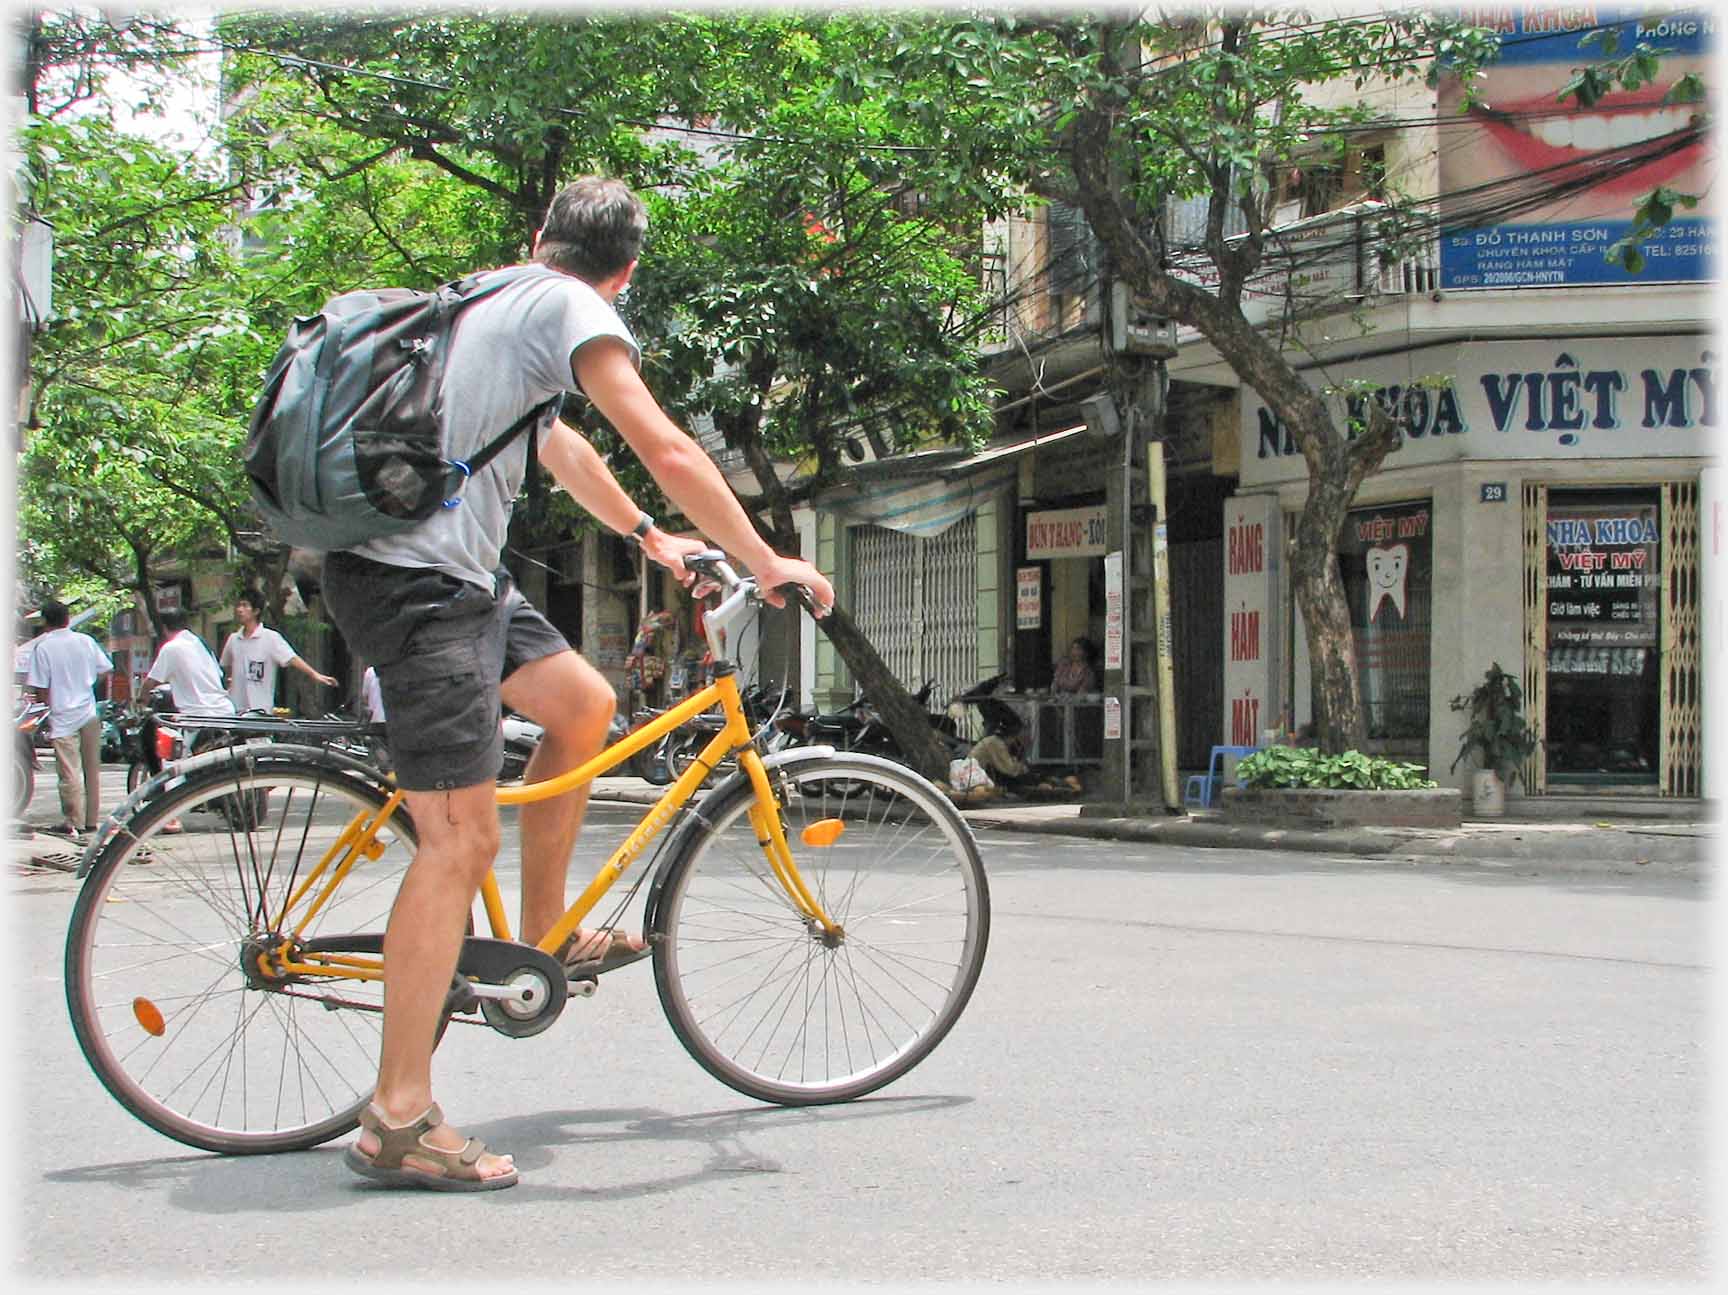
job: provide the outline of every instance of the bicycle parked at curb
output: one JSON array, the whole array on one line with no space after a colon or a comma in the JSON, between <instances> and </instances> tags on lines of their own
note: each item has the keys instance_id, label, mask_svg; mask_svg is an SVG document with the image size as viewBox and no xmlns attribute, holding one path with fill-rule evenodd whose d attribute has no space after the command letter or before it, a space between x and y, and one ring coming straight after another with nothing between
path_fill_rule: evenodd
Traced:
<instances>
[{"instance_id":1,"label":"bicycle parked at curb","mask_svg":"<svg viewBox=\"0 0 1728 1295\"><path fill-rule=\"evenodd\" d=\"M727 722L603 864L560 921L534 946L512 939L496 873L480 886L481 936L472 917L438 1036L452 1023L484 1025L513 1038L533 1037L553 1025L569 999L596 993L596 978L569 979L554 953L668 827L672 828L603 924L614 927L649 877L644 918L660 1005L680 1043L714 1078L755 1099L788 1106L849 1101L902 1077L932 1051L961 1016L983 967L990 922L988 885L974 836L943 793L910 769L878 758L807 746L765 757L753 746L728 648L758 602L757 587L712 550L685 562L723 591L705 623L716 666L714 682L574 770L543 782L498 788L501 805L524 804L560 795L625 762L695 715L718 704ZM416 840L401 792L373 766L333 750L274 741L195 756L147 783L117 811L88 852L68 935L64 974L77 1041L103 1085L130 1113L167 1136L204 1150L240 1154L306 1149L352 1131L373 1090L382 1006L382 929ZM251 821L203 816L216 826L164 837L161 825L218 796L261 806ZM732 755L739 769L683 814L705 771Z\"/></svg>"}]
</instances>

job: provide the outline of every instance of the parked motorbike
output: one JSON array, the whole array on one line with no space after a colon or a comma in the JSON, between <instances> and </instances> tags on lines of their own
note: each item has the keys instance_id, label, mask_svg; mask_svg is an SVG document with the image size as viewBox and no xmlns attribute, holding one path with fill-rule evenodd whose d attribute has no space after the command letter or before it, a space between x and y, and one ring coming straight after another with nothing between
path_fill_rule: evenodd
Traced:
<instances>
[{"instance_id":1,"label":"parked motorbike","mask_svg":"<svg viewBox=\"0 0 1728 1295\"><path fill-rule=\"evenodd\" d=\"M26 811L35 789L36 773L39 767L36 745L36 736L48 714L48 706L42 702L22 701L15 713L14 774L14 818L21 818Z\"/></svg>"},{"instance_id":2,"label":"parked motorbike","mask_svg":"<svg viewBox=\"0 0 1728 1295\"><path fill-rule=\"evenodd\" d=\"M157 716L172 711L171 691L165 686L154 690L144 704L133 703L123 714L118 724L124 758L128 764L126 785L129 794L152 775L152 764L158 767L188 755L188 735L178 727L162 724ZM157 760L152 762L148 754L153 749Z\"/></svg>"},{"instance_id":3,"label":"parked motorbike","mask_svg":"<svg viewBox=\"0 0 1728 1295\"><path fill-rule=\"evenodd\" d=\"M125 758L125 746L119 723L125 710L120 703L108 699L97 702L97 712L101 721L99 755L99 760L104 763L119 762Z\"/></svg>"},{"instance_id":4,"label":"parked motorbike","mask_svg":"<svg viewBox=\"0 0 1728 1295\"><path fill-rule=\"evenodd\" d=\"M633 756L626 766L629 772L644 779L654 786L665 786L673 780L667 757L670 747L680 730L673 730L656 743ZM633 713L628 731L634 732L644 727L664 713L663 709L644 708Z\"/></svg>"},{"instance_id":5,"label":"parked motorbike","mask_svg":"<svg viewBox=\"0 0 1728 1295\"><path fill-rule=\"evenodd\" d=\"M843 751L875 755L906 764L905 754L875 707L867 697L862 696L838 710L826 713L792 712L775 717L774 724L784 735L788 745L827 745ZM961 735L953 715L932 713L928 709L935 682L929 679L912 696L925 710L930 723L952 758L961 758L971 745ZM829 792L846 796L861 785L841 780L830 784Z\"/></svg>"},{"instance_id":6,"label":"parked motorbike","mask_svg":"<svg viewBox=\"0 0 1728 1295\"><path fill-rule=\"evenodd\" d=\"M1009 738L1019 735L1025 726L1019 715L1006 703L994 696L997 689L1010 677L1005 671L981 681L953 697L948 713L958 726L968 706L978 712L982 732L979 736L998 736Z\"/></svg>"},{"instance_id":7,"label":"parked motorbike","mask_svg":"<svg viewBox=\"0 0 1728 1295\"><path fill-rule=\"evenodd\" d=\"M505 711L502 722L504 737L504 755L499 777L500 782L519 781L524 777L528 763L544 736L543 726L512 711ZM609 745L623 738L631 726L615 713L610 724L607 740Z\"/></svg>"}]
</instances>

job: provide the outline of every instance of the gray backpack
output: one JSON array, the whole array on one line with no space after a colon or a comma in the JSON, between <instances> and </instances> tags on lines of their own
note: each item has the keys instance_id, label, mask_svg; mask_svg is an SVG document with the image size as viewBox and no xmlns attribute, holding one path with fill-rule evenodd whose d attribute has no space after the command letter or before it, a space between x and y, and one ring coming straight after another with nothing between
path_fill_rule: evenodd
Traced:
<instances>
[{"instance_id":1,"label":"gray backpack","mask_svg":"<svg viewBox=\"0 0 1728 1295\"><path fill-rule=\"evenodd\" d=\"M447 458L442 442L441 389L453 326L460 309L527 275L552 272L538 265L465 278L428 292L404 289L358 290L333 297L316 316L297 318L271 365L250 420L244 460L256 506L275 533L289 545L322 550L343 549L409 529L442 508L459 506L462 485L562 399L557 397L531 409L466 461Z\"/></svg>"}]
</instances>

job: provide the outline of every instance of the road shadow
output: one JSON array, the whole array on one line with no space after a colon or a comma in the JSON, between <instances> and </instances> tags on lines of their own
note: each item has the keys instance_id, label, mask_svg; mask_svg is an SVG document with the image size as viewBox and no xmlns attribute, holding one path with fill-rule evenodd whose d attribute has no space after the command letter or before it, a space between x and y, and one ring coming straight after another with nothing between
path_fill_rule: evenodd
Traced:
<instances>
[{"instance_id":1,"label":"road shadow","mask_svg":"<svg viewBox=\"0 0 1728 1295\"><path fill-rule=\"evenodd\" d=\"M514 1189L476 1194L475 1199L497 1208L564 1200L572 1202L626 1201L676 1192L707 1182L749 1174L771 1175L786 1172L781 1163L750 1144L751 1135L790 1128L817 1128L842 1122L916 1116L958 1108L976 1100L966 1095L919 1095L864 1098L837 1106L747 1107L678 1114L650 1107L623 1107L549 1111L464 1126L464 1131L513 1156L524 1180ZM275 1213L304 1214L348 1207L359 1194L432 1199L441 1194L384 1188L357 1177L341 1163L347 1136L306 1152L234 1157L195 1153L92 1164L43 1172L40 1182L74 1186L101 1185L133 1192L167 1193L169 1207L208 1216L254 1213L263 1199ZM688 1143L702 1147L702 1164L688 1171L631 1176L628 1148L638 1143ZM556 1170L572 1151L587 1152L604 1148L605 1154L579 1156L584 1186L558 1181Z\"/></svg>"}]
</instances>

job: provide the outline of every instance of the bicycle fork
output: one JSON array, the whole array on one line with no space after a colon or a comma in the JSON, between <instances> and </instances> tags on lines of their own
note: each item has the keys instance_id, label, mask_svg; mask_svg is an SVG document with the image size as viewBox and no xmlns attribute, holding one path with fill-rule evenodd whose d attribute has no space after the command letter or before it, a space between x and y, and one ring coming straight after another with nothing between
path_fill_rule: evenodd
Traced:
<instances>
[{"instance_id":1,"label":"bicycle fork","mask_svg":"<svg viewBox=\"0 0 1728 1295\"><path fill-rule=\"evenodd\" d=\"M777 800L760 755L753 745L734 674L721 674L715 680L726 722L609 859L564 916L538 945L545 950L555 950L576 930L607 890L644 852L722 759L737 751L739 768L749 777L755 797L748 816L768 864L796 911L832 946L843 941L844 931L825 911L802 878L785 835ZM814 831L824 826L816 823L806 833L808 845L829 845L840 833L837 819L830 831ZM501 910L493 916L495 926L502 919Z\"/></svg>"}]
</instances>

